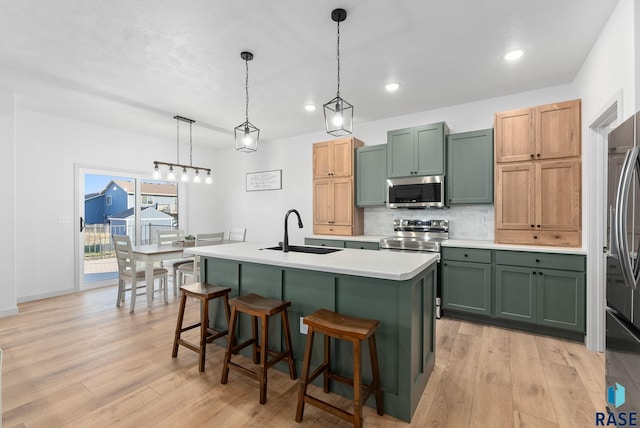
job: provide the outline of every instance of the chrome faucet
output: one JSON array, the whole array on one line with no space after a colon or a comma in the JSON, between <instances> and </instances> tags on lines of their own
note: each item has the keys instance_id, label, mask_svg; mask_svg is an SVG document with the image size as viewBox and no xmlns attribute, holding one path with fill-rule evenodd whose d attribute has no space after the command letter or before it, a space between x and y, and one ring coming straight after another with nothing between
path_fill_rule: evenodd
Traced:
<instances>
[{"instance_id":1,"label":"chrome faucet","mask_svg":"<svg viewBox=\"0 0 640 428\"><path fill-rule=\"evenodd\" d=\"M297 210L293 209L291 209L286 213L284 221L284 233L283 248L283 252L289 252L288 228L288 218L291 213L295 213L298 219L298 226L299 228L303 228L303 224L300 215Z\"/></svg>"}]
</instances>

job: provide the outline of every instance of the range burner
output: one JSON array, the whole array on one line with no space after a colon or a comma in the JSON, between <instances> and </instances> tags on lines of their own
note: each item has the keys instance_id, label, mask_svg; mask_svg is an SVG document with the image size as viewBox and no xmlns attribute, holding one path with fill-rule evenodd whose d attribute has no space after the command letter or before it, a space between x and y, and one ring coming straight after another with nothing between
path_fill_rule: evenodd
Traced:
<instances>
[{"instance_id":1,"label":"range burner","mask_svg":"<svg viewBox=\"0 0 640 428\"><path fill-rule=\"evenodd\" d=\"M380 240L380 249L403 250L433 252L440 252L441 241L448 239L448 234L449 224L448 220L435 220L395 219L393 225L394 235Z\"/></svg>"}]
</instances>

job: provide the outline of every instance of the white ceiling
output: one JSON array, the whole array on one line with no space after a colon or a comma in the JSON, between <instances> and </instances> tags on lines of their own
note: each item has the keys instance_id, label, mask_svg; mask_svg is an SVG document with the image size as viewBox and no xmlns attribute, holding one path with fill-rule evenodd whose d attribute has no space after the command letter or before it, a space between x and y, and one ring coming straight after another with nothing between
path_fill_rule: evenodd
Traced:
<instances>
[{"instance_id":1,"label":"white ceiling","mask_svg":"<svg viewBox=\"0 0 640 428\"><path fill-rule=\"evenodd\" d=\"M245 65L239 52L249 49L256 57L249 63L250 85L250 121L261 129L262 142L324 129L322 105L336 95L336 25L329 16L335 7L347 9L348 17L341 25L341 96L355 106L355 135L359 123L571 82L614 8L618 0L441 0L338 0L322 1L298 0L172 1L162 0L8 0L0 3L0 87L18 94L18 104L42 111L172 139L175 134L174 114L194 119L194 144L219 148L232 146L232 129L245 120ZM526 54L518 63L506 63L501 56L511 48L525 48ZM398 81L402 86L395 94L386 93L383 87L387 81ZM302 106L309 101L319 106L315 113L307 113Z\"/></svg>"}]
</instances>

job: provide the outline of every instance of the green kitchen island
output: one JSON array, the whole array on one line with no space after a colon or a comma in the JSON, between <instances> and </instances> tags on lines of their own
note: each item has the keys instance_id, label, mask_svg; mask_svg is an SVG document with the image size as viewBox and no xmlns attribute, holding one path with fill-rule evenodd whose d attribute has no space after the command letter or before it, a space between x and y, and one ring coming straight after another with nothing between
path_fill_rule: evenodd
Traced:
<instances>
[{"instance_id":1,"label":"green kitchen island","mask_svg":"<svg viewBox=\"0 0 640 428\"><path fill-rule=\"evenodd\" d=\"M265 244L245 242L184 249L184 253L201 256L201 278L209 283L230 287L232 297L251 293L291 301L289 316L296 367L300 377L306 335L301 332L301 318L322 308L354 316L380 320L381 325L376 334L384 401L385 413L409 422L419 402L435 363L435 294L437 254L345 249L328 254L312 254L272 250ZM331 369L351 378L353 373L353 351L350 344L336 340L331 349ZM274 317L269 326L269 348L278 351L283 348L280 317ZM227 327L220 302L212 302L209 316L214 327ZM312 370L322 362L322 335L315 338L312 360ZM371 381L370 357L366 345L362 357L363 380L367 383ZM241 316L239 320L239 340L251 338L251 322ZM331 390L347 397L352 398L352 389L333 381ZM282 371L287 371L286 364L280 363L276 367ZM366 404L375 408L373 397ZM226 342L222 338L219 345L224 346ZM250 348L244 350L249 357ZM320 384L322 377L315 380Z\"/></svg>"}]
</instances>

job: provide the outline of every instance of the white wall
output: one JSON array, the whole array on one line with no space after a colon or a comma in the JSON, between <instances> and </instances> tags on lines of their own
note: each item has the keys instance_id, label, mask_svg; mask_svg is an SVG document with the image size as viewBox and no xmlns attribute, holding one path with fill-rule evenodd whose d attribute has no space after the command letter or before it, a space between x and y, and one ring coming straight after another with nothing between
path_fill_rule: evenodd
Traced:
<instances>
[{"instance_id":1,"label":"white wall","mask_svg":"<svg viewBox=\"0 0 640 428\"><path fill-rule=\"evenodd\" d=\"M74 266L75 233L78 223L73 212L77 199L74 190L74 167L76 163L108 169L116 168L127 171L147 173L151 176L153 160L175 161L176 141L171 141L172 135L164 140L81 122L18 107L16 111L16 210L15 227L17 239L15 247L15 266L18 273L15 280L18 301L25 301L74 291ZM217 224L213 209L216 199L216 186L206 186L203 182L197 190L195 184L188 185L188 212L186 228L190 230L211 230ZM211 151L194 147L194 163L204 166L213 164L214 155ZM71 218L70 223L59 223L59 216Z\"/></svg>"},{"instance_id":2,"label":"white wall","mask_svg":"<svg viewBox=\"0 0 640 428\"><path fill-rule=\"evenodd\" d=\"M16 299L15 266L15 257L14 253L15 239L14 227L15 219L15 201L16 197L15 186L15 167L14 163L15 151L14 120L15 115L14 98L12 94L0 91L0 157L2 161L3 177L0 181L0 192L3 196L3 206L0 210L0 222L4 227L5 232L3 238L0 242L0 271L4 277L0 283L0 317L17 313Z\"/></svg>"},{"instance_id":3,"label":"white wall","mask_svg":"<svg viewBox=\"0 0 640 428\"><path fill-rule=\"evenodd\" d=\"M262 143L257 152L248 154L229 150L219 152L216 162L217 175L224 186L219 187L220 206L217 212L219 220L227 227L235 224L248 228L247 239L252 241L275 242L282 240L284 215L289 208L297 208L303 217L304 229L298 230L292 220L290 226L290 242L299 244L312 233L312 143L333 139L323 129L322 112L316 112L318 119L318 132L276 141ZM452 132L461 132L492 127L494 112L577 98L571 84L522 93L361 124L354 124L354 135L369 145L385 144L388 130L396 129L443 121L447 122ZM479 239L492 240L494 221L493 205L454 207L447 210L388 210L384 208L365 209L365 234L385 236L391 234L391 220L395 217L411 218L450 219L451 237L462 239ZM245 192L245 173L271 169L283 169L283 189L275 191Z\"/></svg>"}]
</instances>

